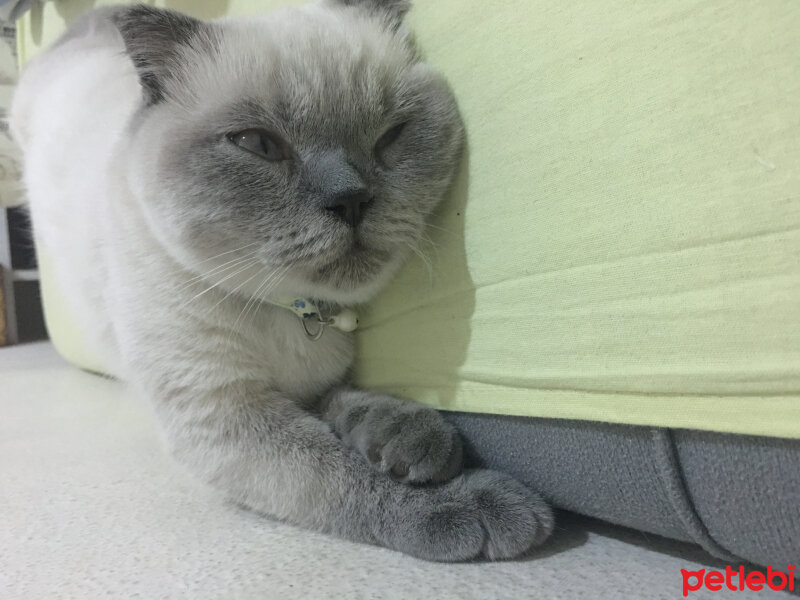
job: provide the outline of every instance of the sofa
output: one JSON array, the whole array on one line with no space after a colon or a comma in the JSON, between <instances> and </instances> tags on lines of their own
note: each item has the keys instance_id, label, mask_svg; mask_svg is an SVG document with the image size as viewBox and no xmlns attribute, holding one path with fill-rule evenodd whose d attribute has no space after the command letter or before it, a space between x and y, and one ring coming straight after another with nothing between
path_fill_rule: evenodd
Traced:
<instances>
[{"instance_id":1,"label":"sofa","mask_svg":"<svg viewBox=\"0 0 800 600\"><path fill-rule=\"evenodd\" d=\"M744 5L722 1L676 0L666 3L528 1L417 0L408 18L426 58L444 72L456 92L468 130L468 148L458 179L434 218L418 253L383 294L361 310L355 382L366 387L413 398L444 411L463 433L470 461L515 474L559 507L654 534L694 542L723 561L782 567L800 562L800 67L797 50L800 4L792 0ZM48 262L48 248L38 247L44 304L51 340L64 357L86 370L104 372L102 356L90 350L73 324ZM19 22L19 59L24 65L83 11L108 2L58 0L35 5ZM284 0L160 0L151 3L206 18L252 13L304 2Z\"/></svg>"}]
</instances>

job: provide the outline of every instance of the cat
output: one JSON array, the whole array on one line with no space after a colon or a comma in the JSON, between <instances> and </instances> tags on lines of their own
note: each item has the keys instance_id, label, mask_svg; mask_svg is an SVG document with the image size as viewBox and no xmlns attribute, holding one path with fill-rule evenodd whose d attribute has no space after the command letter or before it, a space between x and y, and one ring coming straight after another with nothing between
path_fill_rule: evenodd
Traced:
<instances>
[{"instance_id":1,"label":"cat","mask_svg":"<svg viewBox=\"0 0 800 600\"><path fill-rule=\"evenodd\" d=\"M111 373L127 381L151 400L173 456L197 477L240 505L295 525L437 561L514 558L547 538L553 527L552 509L535 493L509 476L488 470L463 470L460 434L436 411L411 401L353 389L346 381L354 350L350 327L324 327L318 320L371 299L401 266L454 178L466 138L454 95L443 78L422 60L406 24L407 0L323 0L302 7L282 9L261 16L202 21L175 12L139 5L97 9L80 20L22 73L9 122L24 155L24 180L37 240L49 258L79 327ZM292 298L316 308L305 321L276 298Z\"/></svg>"}]
</instances>

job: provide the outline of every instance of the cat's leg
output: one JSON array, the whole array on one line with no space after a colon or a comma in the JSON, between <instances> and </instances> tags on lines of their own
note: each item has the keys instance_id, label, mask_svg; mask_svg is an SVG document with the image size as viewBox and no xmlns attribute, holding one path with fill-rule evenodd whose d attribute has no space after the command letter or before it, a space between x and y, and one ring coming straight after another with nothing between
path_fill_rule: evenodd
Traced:
<instances>
[{"instance_id":1,"label":"cat's leg","mask_svg":"<svg viewBox=\"0 0 800 600\"><path fill-rule=\"evenodd\" d=\"M462 446L459 434L453 426L446 422L436 410L409 400L347 388L337 388L331 392L323 402L321 408L321 416L346 445L355 448L380 471L388 474L398 481L413 483L440 482L453 478L462 471Z\"/></svg>"},{"instance_id":2,"label":"cat's leg","mask_svg":"<svg viewBox=\"0 0 800 600\"><path fill-rule=\"evenodd\" d=\"M550 508L533 492L509 477L490 471L472 471L438 486L412 486L401 483L371 467L356 450L347 447L332 433L329 426L278 393L244 383L221 385L218 389L192 390L191 378L181 376L158 387L156 404L175 456L199 477L243 505L294 524L357 541L379 544L422 558L443 561L463 560L483 555L493 559L512 558L545 539L554 525ZM197 369L214 366L198 364Z\"/></svg>"},{"instance_id":3,"label":"cat's leg","mask_svg":"<svg viewBox=\"0 0 800 600\"><path fill-rule=\"evenodd\" d=\"M319 396L331 384L322 382L341 376L349 358L344 338L330 336L314 346L302 337L294 347L287 336L300 335L294 315L262 309L255 323L235 330L218 326L247 308L246 302L237 300L229 308L210 292L198 297L195 288L185 293L191 300L157 284L134 286L131 281L113 305L115 329L131 381L152 400L174 456L200 479L239 503L292 524L353 540L381 545L422 558L444 561L464 560L483 555L495 559L515 557L546 538L554 526L551 510L535 493L508 476L486 470L469 472L438 485L411 486L378 471L356 450L345 445L328 424L303 407L314 405L312 395L295 398L277 389L302 376L307 364L315 365L317 377L332 369L318 384ZM287 349L321 353L314 358L287 356ZM284 338L278 349L272 347L274 337ZM301 375L285 377L287 369ZM343 357L332 361L329 355Z\"/></svg>"}]
</instances>

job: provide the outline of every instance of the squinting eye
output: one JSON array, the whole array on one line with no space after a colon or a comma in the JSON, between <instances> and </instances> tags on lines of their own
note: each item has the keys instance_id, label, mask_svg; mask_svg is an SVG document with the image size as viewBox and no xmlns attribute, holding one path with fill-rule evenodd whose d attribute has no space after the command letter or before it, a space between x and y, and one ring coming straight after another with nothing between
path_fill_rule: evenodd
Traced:
<instances>
[{"instance_id":1,"label":"squinting eye","mask_svg":"<svg viewBox=\"0 0 800 600\"><path fill-rule=\"evenodd\" d=\"M250 129L231 134L227 138L235 145L247 151L262 157L267 160L276 162L288 159L292 155L284 143L266 131L261 129Z\"/></svg>"},{"instance_id":2,"label":"squinting eye","mask_svg":"<svg viewBox=\"0 0 800 600\"><path fill-rule=\"evenodd\" d=\"M401 123L391 128L382 135L377 142L375 148L376 153L379 153L385 149L397 140L405 127L407 123Z\"/></svg>"}]
</instances>

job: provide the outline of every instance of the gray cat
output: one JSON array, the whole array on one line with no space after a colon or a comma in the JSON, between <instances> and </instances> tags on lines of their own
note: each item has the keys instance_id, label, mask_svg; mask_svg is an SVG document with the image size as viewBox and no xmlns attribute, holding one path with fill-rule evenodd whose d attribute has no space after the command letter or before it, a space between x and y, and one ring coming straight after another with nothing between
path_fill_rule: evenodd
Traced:
<instances>
[{"instance_id":1,"label":"gray cat","mask_svg":"<svg viewBox=\"0 0 800 600\"><path fill-rule=\"evenodd\" d=\"M24 72L14 103L10 125L25 154L25 178L36 234L80 327L109 371L131 383L153 402L174 456L200 478L236 502L290 523L434 560L514 557L546 539L553 526L551 510L536 494L509 477L486 469L462 473L462 449L458 433L435 411L409 401L352 389L344 383L353 355L351 307L372 297L396 272L422 234L427 219L453 180L463 145L463 125L447 82L420 58L402 21L410 5L404 0L329 0L262 16L203 22L177 13L143 6L102 9L89 14Z\"/></svg>"}]
</instances>

